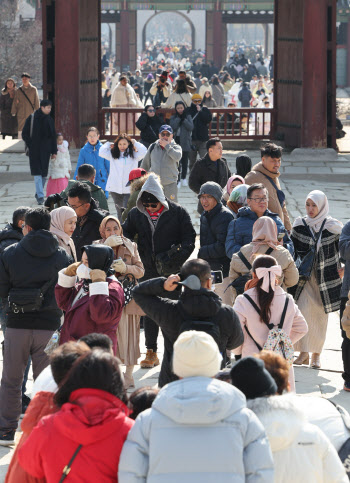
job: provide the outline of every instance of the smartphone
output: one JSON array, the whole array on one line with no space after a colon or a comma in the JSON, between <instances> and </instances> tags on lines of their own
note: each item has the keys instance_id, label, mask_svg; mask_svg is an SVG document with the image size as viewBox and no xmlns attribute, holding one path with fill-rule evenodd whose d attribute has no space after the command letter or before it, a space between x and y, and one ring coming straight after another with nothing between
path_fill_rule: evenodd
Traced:
<instances>
[{"instance_id":1,"label":"smartphone","mask_svg":"<svg viewBox=\"0 0 350 483\"><path fill-rule=\"evenodd\" d=\"M215 284L219 284L223 283L223 276L222 271L211 271L212 283Z\"/></svg>"},{"instance_id":2,"label":"smartphone","mask_svg":"<svg viewBox=\"0 0 350 483\"><path fill-rule=\"evenodd\" d=\"M279 233L277 237L278 241L282 241L285 235L285 233L281 232L283 233Z\"/></svg>"}]
</instances>

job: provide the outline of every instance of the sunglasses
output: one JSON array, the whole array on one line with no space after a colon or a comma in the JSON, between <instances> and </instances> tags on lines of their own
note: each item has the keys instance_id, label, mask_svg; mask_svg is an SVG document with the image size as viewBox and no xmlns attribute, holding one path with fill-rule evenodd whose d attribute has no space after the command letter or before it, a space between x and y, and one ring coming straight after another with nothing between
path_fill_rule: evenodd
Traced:
<instances>
[{"instance_id":1,"label":"sunglasses","mask_svg":"<svg viewBox=\"0 0 350 483\"><path fill-rule=\"evenodd\" d=\"M195 103L199 103L203 102L199 99L197 99L192 101Z\"/></svg>"},{"instance_id":2,"label":"sunglasses","mask_svg":"<svg viewBox=\"0 0 350 483\"><path fill-rule=\"evenodd\" d=\"M161 135L162 137L166 136L164 137L168 137L172 134L168 132L162 132Z\"/></svg>"},{"instance_id":3,"label":"sunglasses","mask_svg":"<svg viewBox=\"0 0 350 483\"><path fill-rule=\"evenodd\" d=\"M148 109L147 112L155 112L155 109Z\"/></svg>"},{"instance_id":4,"label":"sunglasses","mask_svg":"<svg viewBox=\"0 0 350 483\"><path fill-rule=\"evenodd\" d=\"M149 207L153 208L157 208L158 204L159 203L143 203L143 205L145 208L149 208Z\"/></svg>"}]
</instances>

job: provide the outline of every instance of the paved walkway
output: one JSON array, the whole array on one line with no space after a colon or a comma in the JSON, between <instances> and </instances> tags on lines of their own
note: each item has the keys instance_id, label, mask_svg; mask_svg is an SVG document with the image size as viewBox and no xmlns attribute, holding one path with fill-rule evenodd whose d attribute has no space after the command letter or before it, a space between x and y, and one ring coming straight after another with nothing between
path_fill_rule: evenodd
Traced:
<instances>
[{"instance_id":1,"label":"paved walkway","mask_svg":"<svg viewBox=\"0 0 350 483\"><path fill-rule=\"evenodd\" d=\"M306 194L313 189L321 189L327 194L330 204L331 214L343 222L347 221L350 216L350 201L348 195L348 189L350 182L350 155L342 155L334 157L329 154L305 154L301 157L286 152L283 157L282 172L282 187L285 191L290 214L293 219L303 213ZM342 364L341 359L341 340L339 328L339 314L335 313L330 316L325 346L322 355L322 369L314 370L304 366L295 368L296 388L298 393L322 396L329 398L341 404L350 411L350 395L342 390L343 385L341 375ZM22 142L0 141L0 228L10 219L15 208L21 205L37 206L34 197L34 183L28 169L28 159L23 153ZM179 202L187 208L191 216L197 232L199 232L199 217L196 211L197 201L193 193L187 188L181 188L179 195ZM141 369L136 365L134 372L136 386L156 385L160 367L148 370ZM0 447L0 482L4 481L7 466L10 460L12 450ZM239 152L231 151L225 153L232 171L235 169L234 161ZM259 151L247 151L254 163L260 160ZM145 351L143 330L141 333L141 351L143 356ZM73 163L77 160L78 150L71 153ZM163 347L161 336L159 353L162 357ZM115 213L115 209L110 200L110 213ZM30 379L28 389L31 389L32 382ZM0 367L2 361L0 353Z\"/></svg>"}]
</instances>

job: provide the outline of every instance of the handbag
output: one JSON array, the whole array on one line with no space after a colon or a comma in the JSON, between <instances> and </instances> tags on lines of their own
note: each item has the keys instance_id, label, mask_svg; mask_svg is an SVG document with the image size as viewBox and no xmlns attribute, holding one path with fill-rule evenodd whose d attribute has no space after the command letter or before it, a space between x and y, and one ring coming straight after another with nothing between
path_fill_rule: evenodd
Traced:
<instances>
[{"instance_id":1,"label":"handbag","mask_svg":"<svg viewBox=\"0 0 350 483\"><path fill-rule=\"evenodd\" d=\"M32 115L31 113L31 117L30 132L30 138L32 138L33 128L34 116L34 112ZM29 156L29 148L27 144L25 144L25 152L26 156Z\"/></svg>"},{"instance_id":2,"label":"handbag","mask_svg":"<svg viewBox=\"0 0 350 483\"><path fill-rule=\"evenodd\" d=\"M310 280L317 252L316 249L318 241L322 235L322 231L324 226L326 222L325 218L323 222L316 238L314 236L304 219L302 219L303 223L309 231L314 243L307 252L302 259L299 255L295 262L299 273L299 277L305 280Z\"/></svg>"},{"instance_id":3,"label":"handbag","mask_svg":"<svg viewBox=\"0 0 350 483\"><path fill-rule=\"evenodd\" d=\"M50 280L44 284L41 288L32 289L20 288L14 288L10 289L8 296L8 310L15 314L22 313L27 313L40 310L44 299L45 294L51 285L53 285L56 281Z\"/></svg>"},{"instance_id":4,"label":"handbag","mask_svg":"<svg viewBox=\"0 0 350 483\"><path fill-rule=\"evenodd\" d=\"M130 303L133 298L132 291L134 287L135 287L137 283L135 278L133 274L127 273L122 280L119 280L123 288L125 300L124 306L125 306L129 303Z\"/></svg>"}]
</instances>

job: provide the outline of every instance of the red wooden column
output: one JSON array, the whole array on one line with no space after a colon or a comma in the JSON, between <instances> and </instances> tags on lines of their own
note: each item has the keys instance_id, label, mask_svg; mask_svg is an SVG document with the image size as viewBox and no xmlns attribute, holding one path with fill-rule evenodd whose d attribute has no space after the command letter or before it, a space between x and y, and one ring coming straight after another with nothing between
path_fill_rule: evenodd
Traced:
<instances>
[{"instance_id":1,"label":"red wooden column","mask_svg":"<svg viewBox=\"0 0 350 483\"><path fill-rule=\"evenodd\" d=\"M130 13L126 10L121 11L120 18L120 53L121 71L125 70L123 66L130 66L129 47L129 17Z\"/></svg>"},{"instance_id":2,"label":"red wooden column","mask_svg":"<svg viewBox=\"0 0 350 483\"><path fill-rule=\"evenodd\" d=\"M223 62L222 50L223 38L223 29L222 14L221 10L217 11L214 11L213 14L213 59L215 66L221 69Z\"/></svg>"},{"instance_id":3,"label":"red wooden column","mask_svg":"<svg viewBox=\"0 0 350 483\"><path fill-rule=\"evenodd\" d=\"M322 148L327 147L327 18L328 0L305 0L304 5L303 59L303 80L302 89L303 91L302 108L301 147Z\"/></svg>"}]
</instances>

